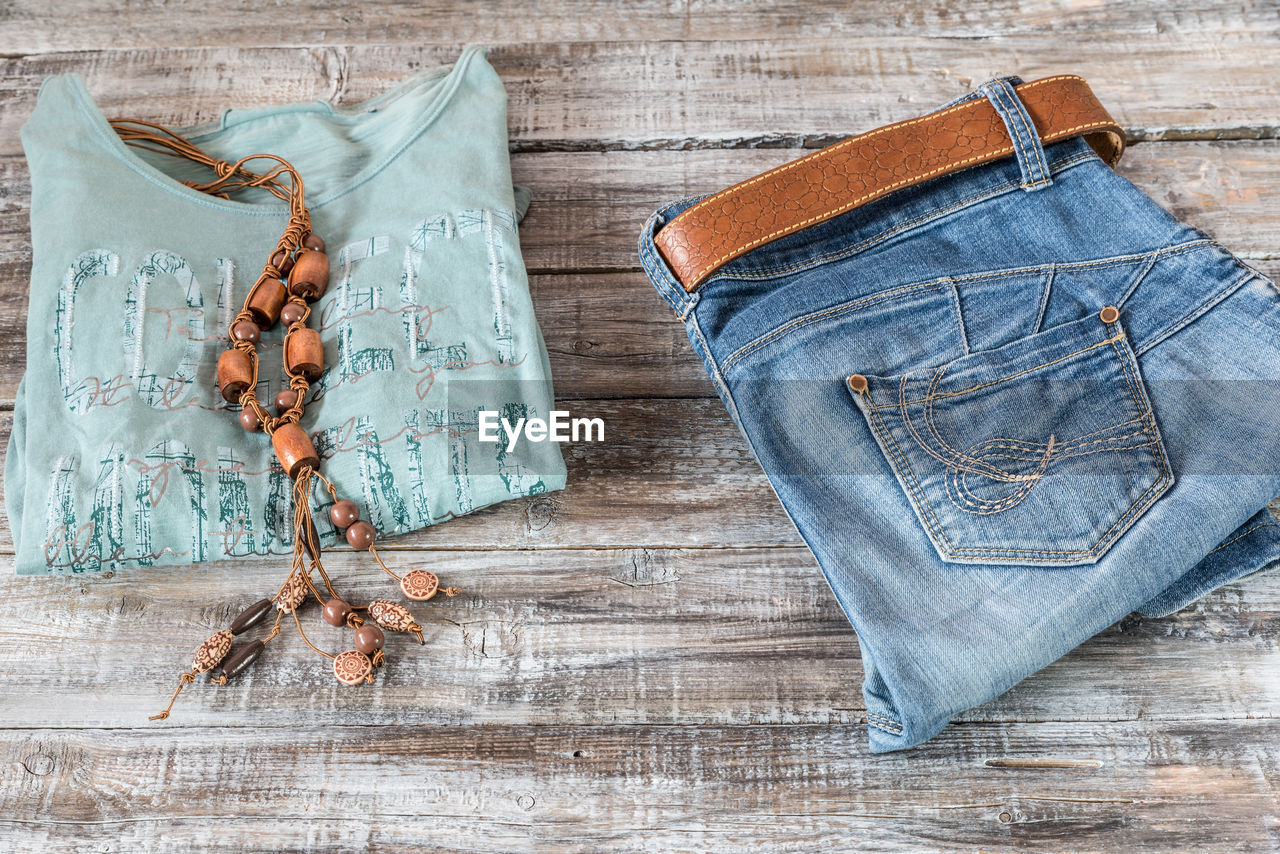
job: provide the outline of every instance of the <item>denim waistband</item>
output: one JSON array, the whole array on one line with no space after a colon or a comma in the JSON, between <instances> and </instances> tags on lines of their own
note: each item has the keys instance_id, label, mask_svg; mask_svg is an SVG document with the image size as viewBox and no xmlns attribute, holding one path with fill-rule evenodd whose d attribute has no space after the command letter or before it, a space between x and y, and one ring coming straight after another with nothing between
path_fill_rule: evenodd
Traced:
<instances>
[{"instance_id":1,"label":"denim waistband","mask_svg":"<svg viewBox=\"0 0 1280 854\"><path fill-rule=\"evenodd\" d=\"M703 194L672 201L653 213L644 224L639 243L639 256L645 271L680 319L685 319L703 294L714 288L718 281L737 279L766 279L787 276L805 269L852 256L915 228L968 206L1005 193L1023 192L1027 170L1020 158L1010 157L939 177L896 192L871 203L764 245L722 266L696 292L688 293L654 246L654 236L664 225L708 195ZM1072 138L1043 148L1042 180L1087 161L1102 165L1102 161L1083 138Z\"/></svg>"}]
</instances>

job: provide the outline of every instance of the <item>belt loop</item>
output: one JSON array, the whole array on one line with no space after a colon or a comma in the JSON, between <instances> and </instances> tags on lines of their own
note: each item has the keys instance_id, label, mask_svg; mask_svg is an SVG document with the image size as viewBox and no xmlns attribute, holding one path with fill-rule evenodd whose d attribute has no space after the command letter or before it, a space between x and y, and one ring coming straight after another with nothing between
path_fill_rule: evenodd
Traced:
<instances>
[{"instance_id":1,"label":"belt loop","mask_svg":"<svg viewBox=\"0 0 1280 854\"><path fill-rule=\"evenodd\" d=\"M1004 123L1014 147L1021 174L1021 188L1027 192L1044 188L1053 182L1040 138L1031 119L1011 83L1006 79L992 79L983 84L979 90L986 96Z\"/></svg>"}]
</instances>

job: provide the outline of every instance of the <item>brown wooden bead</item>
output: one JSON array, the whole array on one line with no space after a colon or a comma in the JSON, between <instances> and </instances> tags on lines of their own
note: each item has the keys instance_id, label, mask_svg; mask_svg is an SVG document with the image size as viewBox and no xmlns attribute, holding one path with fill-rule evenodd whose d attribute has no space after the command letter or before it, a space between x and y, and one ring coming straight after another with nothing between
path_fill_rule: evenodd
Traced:
<instances>
[{"instance_id":1,"label":"brown wooden bead","mask_svg":"<svg viewBox=\"0 0 1280 854\"><path fill-rule=\"evenodd\" d=\"M289 276L289 293L312 301L322 296L327 287L330 271L329 261L323 252L309 249L300 250Z\"/></svg>"},{"instance_id":2,"label":"brown wooden bead","mask_svg":"<svg viewBox=\"0 0 1280 854\"><path fill-rule=\"evenodd\" d=\"M272 435L272 446L282 467L291 478L295 478L304 467L318 468L319 460L315 447L308 434L295 423L285 423L278 427Z\"/></svg>"},{"instance_id":3,"label":"brown wooden bead","mask_svg":"<svg viewBox=\"0 0 1280 854\"><path fill-rule=\"evenodd\" d=\"M261 281L255 288L251 297L245 305L245 309L251 314L255 323L262 329L267 329L274 326L287 297L286 287L281 280L272 278Z\"/></svg>"},{"instance_id":4,"label":"brown wooden bead","mask_svg":"<svg viewBox=\"0 0 1280 854\"><path fill-rule=\"evenodd\" d=\"M255 640L241 648L223 662L220 666L210 673L210 678L222 683L234 677L249 667L264 651L265 645L262 640Z\"/></svg>"},{"instance_id":5,"label":"brown wooden bead","mask_svg":"<svg viewBox=\"0 0 1280 854\"><path fill-rule=\"evenodd\" d=\"M287 388L277 393L274 404L278 414L282 415L293 406L295 401L297 400L298 392L291 388Z\"/></svg>"},{"instance_id":6,"label":"brown wooden bead","mask_svg":"<svg viewBox=\"0 0 1280 854\"><path fill-rule=\"evenodd\" d=\"M354 644L357 649L366 655L372 656L376 652L384 647L385 637L382 631L377 626L370 624L364 624L355 632Z\"/></svg>"},{"instance_id":7,"label":"brown wooden bead","mask_svg":"<svg viewBox=\"0 0 1280 854\"><path fill-rule=\"evenodd\" d=\"M284 350L284 359L287 372L291 375L300 375L312 382L319 378L324 366L324 354L319 332L313 329L302 327L290 330L285 339Z\"/></svg>"},{"instance_id":8,"label":"brown wooden bead","mask_svg":"<svg viewBox=\"0 0 1280 854\"><path fill-rule=\"evenodd\" d=\"M304 247L318 251L324 252L326 245L324 240L317 234L313 232L306 237L303 242Z\"/></svg>"},{"instance_id":9,"label":"brown wooden bead","mask_svg":"<svg viewBox=\"0 0 1280 854\"><path fill-rule=\"evenodd\" d=\"M360 512L358 506L352 501L348 499L341 499L331 506L329 512L331 520L336 527L343 529L347 528L360 519Z\"/></svg>"},{"instance_id":10,"label":"brown wooden bead","mask_svg":"<svg viewBox=\"0 0 1280 854\"><path fill-rule=\"evenodd\" d=\"M272 606L272 599L262 599L247 608L231 623L230 630L233 635L239 635L261 622L270 611Z\"/></svg>"},{"instance_id":11,"label":"brown wooden bead","mask_svg":"<svg viewBox=\"0 0 1280 854\"><path fill-rule=\"evenodd\" d=\"M275 253L271 259L271 264L277 268L281 275L287 275L293 265L293 258L288 252L281 250Z\"/></svg>"},{"instance_id":12,"label":"brown wooden bead","mask_svg":"<svg viewBox=\"0 0 1280 854\"><path fill-rule=\"evenodd\" d=\"M238 403L242 393L252 384L253 370L250 357L245 351L234 349L227 349L219 357L216 370L219 388L225 400L232 403Z\"/></svg>"},{"instance_id":13,"label":"brown wooden bead","mask_svg":"<svg viewBox=\"0 0 1280 854\"><path fill-rule=\"evenodd\" d=\"M343 626L346 622L347 618L353 611L352 607L346 602L340 599L334 598L327 601L323 608L322 616L325 622L333 626L338 627Z\"/></svg>"},{"instance_id":14,"label":"brown wooden bead","mask_svg":"<svg viewBox=\"0 0 1280 854\"><path fill-rule=\"evenodd\" d=\"M368 549L374 542L376 538L376 531L370 523L362 519L353 523L347 530L345 536L347 541L352 548L358 550Z\"/></svg>"},{"instance_id":15,"label":"brown wooden bead","mask_svg":"<svg viewBox=\"0 0 1280 854\"><path fill-rule=\"evenodd\" d=\"M306 578L301 571L295 571L289 577L281 590L272 600L281 612L290 613L296 610L304 601L309 590Z\"/></svg>"},{"instance_id":16,"label":"brown wooden bead","mask_svg":"<svg viewBox=\"0 0 1280 854\"><path fill-rule=\"evenodd\" d=\"M338 655L334 660L333 667L335 677L342 683L348 685L355 685L365 681L372 682L372 664L368 656L358 650L348 650Z\"/></svg>"},{"instance_id":17,"label":"brown wooden bead","mask_svg":"<svg viewBox=\"0 0 1280 854\"><path fill-rule=\"evenodd\" d=\"M231 334L234 339L240 341L245 341L256 344L260 341L260 330L256 323L248 320L242 320L233 324L231 328Z\"/></svg>"},{"instance_id":18,"label":"brown wooden bead","mask_svg":"<svg viewBox=\"0 0 1280 854\"><path fill-rule=\"evenodd\" d=\"M192 669L197 673L204 673L221 663L231 648L233 637L232 632L228 630L223 630L216 633L206 640L196 651L193 657Z\"/></svg>"},{"instance_id":19,"label":"brown wooden bead","mask_svg":"<svg viewBox=\"0 0 1280 854\"><path fill-rule=\"evenodd\" d=\"M261 420L256 411L247 405L241 411L239 415L239 420L242 426L246 431L255 432L261 428L262 424Z\"/></svg>"},{"instance_id":20,"label":"brown wooden bead","mask_svg":"<svg viewBox=\"0 0 1280 854\"><path fill-rule=\"evenodd\" d=\"M290 327L294 324L302 320L306 312L305 306L291 299L282 309L280 315L280 320L286 327Z\"/></svg>"}]
</instances>

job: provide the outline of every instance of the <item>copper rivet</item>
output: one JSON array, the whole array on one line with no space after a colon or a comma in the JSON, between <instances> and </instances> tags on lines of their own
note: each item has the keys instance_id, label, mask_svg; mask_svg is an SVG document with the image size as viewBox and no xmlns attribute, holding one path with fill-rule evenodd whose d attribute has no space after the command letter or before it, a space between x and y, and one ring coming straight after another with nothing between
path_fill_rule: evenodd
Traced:
<instances>
[{"instance_id":1,"label":"copper rivet","mask_svg":"<svg viewBox=\"0 0 1280 854\"><path fill-rule=\"evenodd\" d=\"M869 385L867 378L863 375L859 374L855 374L850 377L848 381L851 389L856 393L863 393L867 392Z\"/></svg>"},{"instance_id":2,"label":"copper rivet","mask_svg":"<svg viewBox=\"0 0 1280 854\"><path fill-rule=\"evenodd\" d=\"M1118 309L1113 306L1107 305L1099 312L1099 317L1102 322L1108 324L1114 323L1118 319L1119 315Z\"/></svg>"}]
</instances>

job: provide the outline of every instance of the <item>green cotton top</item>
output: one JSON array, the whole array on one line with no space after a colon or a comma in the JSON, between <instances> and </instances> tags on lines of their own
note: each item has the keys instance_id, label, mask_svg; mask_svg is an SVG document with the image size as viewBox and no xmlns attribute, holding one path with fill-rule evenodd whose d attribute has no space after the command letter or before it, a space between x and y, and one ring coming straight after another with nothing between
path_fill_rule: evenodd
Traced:
<instances>
[{"instance_id":1,"label":"green cotton top","mask_svg":"<svg viewBox=\"0 0 1280 854\"><path fill-rule=\"evenodd\" d=\"M232 319L286 226L287 206L264 190L250 190L226 200L197 192L181 182L210 180L210 170L185 160L128 146L118 138L78 77L63 74L46 79L22 137L31 173L33 262L27 337L27 369L19 388L5 466L5 498L21 574L187 563L245 555L292 553L292 491L264 433L246 433L216 387L215 367ZM504 89L481 49L467 48L452 67L419 71L379 97L348 107L319 102L224 112L216 122L175 130L215 157L230 161L261 151L289 159L304 179L315 232L325 239L332 269L328 290L313 306L309 326L320 329L327 368L312 387L303 421L340 496L352 499L383 537L422 528L500 501L563 488L566 468L552 442L480 442L477 423L485 410L509 419L549 417L553 401L546 350L535 320L516 229L529 197L511 183ZM268 405L285 386L279 326L262 334L258 399ZM317 488L312 507L323 545L337 539L326 510L333 499Z\"/></svg>"}]
</instances>

